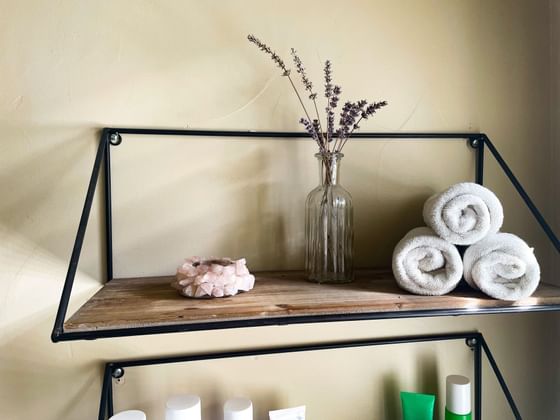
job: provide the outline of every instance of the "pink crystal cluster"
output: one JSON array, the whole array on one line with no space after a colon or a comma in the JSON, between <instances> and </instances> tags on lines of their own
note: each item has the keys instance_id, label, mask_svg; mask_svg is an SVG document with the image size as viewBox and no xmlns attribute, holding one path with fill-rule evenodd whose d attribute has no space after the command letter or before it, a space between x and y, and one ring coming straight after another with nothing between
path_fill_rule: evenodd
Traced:
<instances>
[{"instance_id":1,"label":"pink crystal cluster","mask_svg":"<svg viewBox=\"0 0 560 420\"><path fill-rule=\"evenodd\" d=\"M232 296L239 292L251 290L254 286L255 278L247 268L245 259L233 260L229 258L208 258L192 257L186 259L184 264L177 268L176 280L171 284L184 296L195 298L202 298Z\"/></svg>"}]
</instances>

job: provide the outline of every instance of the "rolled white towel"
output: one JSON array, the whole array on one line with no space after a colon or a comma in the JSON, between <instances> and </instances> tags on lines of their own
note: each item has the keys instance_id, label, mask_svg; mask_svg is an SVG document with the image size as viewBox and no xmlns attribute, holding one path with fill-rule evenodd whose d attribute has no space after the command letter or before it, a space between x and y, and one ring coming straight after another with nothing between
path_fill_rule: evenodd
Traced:
<instances>
[{"instance_id":1,"label":"rolled white towel","mask_svg":"<svg viewBox=\"0 0 560 420\"><path fill-rule=\"evenodd\" d=\"M392 260L393 273L399 286L412 293L422 295L443 295L453 290L462 278L463 268L461 257L456 247L438 236L430 229L426 227L420 227L411 230L401 240L394 249Z\"/></svg>"},{"instance_id":2,"label":"rolled white towel","mask_svg":"<svg viewBox=\"0 0 560 420\"><path fill-rule=\"evenodd\" d=\"M482 186L475 183L458 183L444 191L428 198L423 207L423 216L425 223L444 239L454 244L461 245L470 245L482 239L489 234L498 232L503 222L503 209L500 202L493 192Z\"/></svg>"},{"instance_id":3,"label":"rolled white towel","mask_svg":"<svg viewBox=\"0 0 560 420\"><path fill-rule=\"evenodd\" d=\"M498 233L489 236L466 249L463 260L465 280L473 287L479 289L486 294L497 299L513 301L531 296L537 287L540 279L540 268L532 249L521 239L515 235L508 233Z\"/></svg>"}]
</instances>

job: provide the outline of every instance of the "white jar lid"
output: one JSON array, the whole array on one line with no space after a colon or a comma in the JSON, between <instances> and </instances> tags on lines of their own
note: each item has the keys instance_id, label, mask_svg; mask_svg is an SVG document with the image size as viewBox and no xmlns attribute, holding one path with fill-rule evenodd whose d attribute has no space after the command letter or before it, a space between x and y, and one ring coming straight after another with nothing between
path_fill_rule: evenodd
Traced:
<instances>
[{"instance_id":1,"label":"white jar lid","mask_svg":"<svg viewBox=\"0 0 560 420\"><path fill-rule=\"evenodd\" d=\"M470 381L467 377L459 375L448 375L446 381L446 407L449 412L459 415L466 415L471 413L471 386Z\"/></svg>"},{"instance_id":2,"label":"white jar lid","mask_svg":"<svg viewBox=\"0 0 560 420\"><path fill-rule=\"evenodd\" d=\"M201 399L196 395L176 395L178 396L173 396L168 399L166 405L166 420L201 420Z\"/></svg>"},{"instance_id":3,"label":"white jar lid","mask_svg":"<svg viewBox=\"0 0 560 420\"><path fill-rule=\"evenodd\" d=\"M253 409L251 400L244 398L238 397L228 400L224 405L224 420L253 420Z\"/></svg>"},{"instance_id":4,"label":"white jar lid","mask_svg":"<svg viewBox=\"0 0 560 420\"><path fill-rule=\"evenodd\" d=\"M127 410L118 413L112 416L109 420L146 420L146 416L145 413L139 410Z\"/></svg>"}]
</instances>

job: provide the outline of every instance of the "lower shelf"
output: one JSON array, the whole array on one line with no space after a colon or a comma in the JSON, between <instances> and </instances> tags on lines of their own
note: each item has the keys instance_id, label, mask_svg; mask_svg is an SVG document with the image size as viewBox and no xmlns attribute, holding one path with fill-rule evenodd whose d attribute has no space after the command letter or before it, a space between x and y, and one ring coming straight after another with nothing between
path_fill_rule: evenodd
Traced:
<instances>
[{"instance_id":1,"label":"lower shelf","mask_svg":"<svg viewBox=\"0 0 560 420\"><path fill-rule=\"evenodd\" d=\"M358 272L353 283L338 285L315 284L305 281L303 272L267 272L257 273L255 287L252 291L228 298L208 299L191 299L180 296L170 285L173 276L120 279L115 279L107 283L64 324L66 339L90 339L106 337L267 325L412 317L560 310L560 287L542 283L532 297L515 302L495 300L465 286L457 289L449 295L435 297L411 295L398 288L390 270L368 270Z\"/></svg>"}]
</instances>

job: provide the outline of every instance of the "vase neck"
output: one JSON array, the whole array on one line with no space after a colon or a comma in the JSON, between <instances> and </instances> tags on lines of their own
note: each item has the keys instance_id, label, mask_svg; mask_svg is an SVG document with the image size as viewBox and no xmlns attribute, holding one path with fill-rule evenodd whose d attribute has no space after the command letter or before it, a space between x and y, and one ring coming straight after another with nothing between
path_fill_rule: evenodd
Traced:
<instances>
[{"instance_id":1,"label":"vase neck","mask_svg":"<svg viewBox=\"0 0 560 420\"><path fill-rule=\"evenodd\" d=\"M341 158L344 156L342 153L336 152L332 152L328 153L317 153L315 156L317 157L319 165L319 176L320 184L324 186L329 185L337 185L339 182L339 171Z\"/></svg>"}]
</instances>

